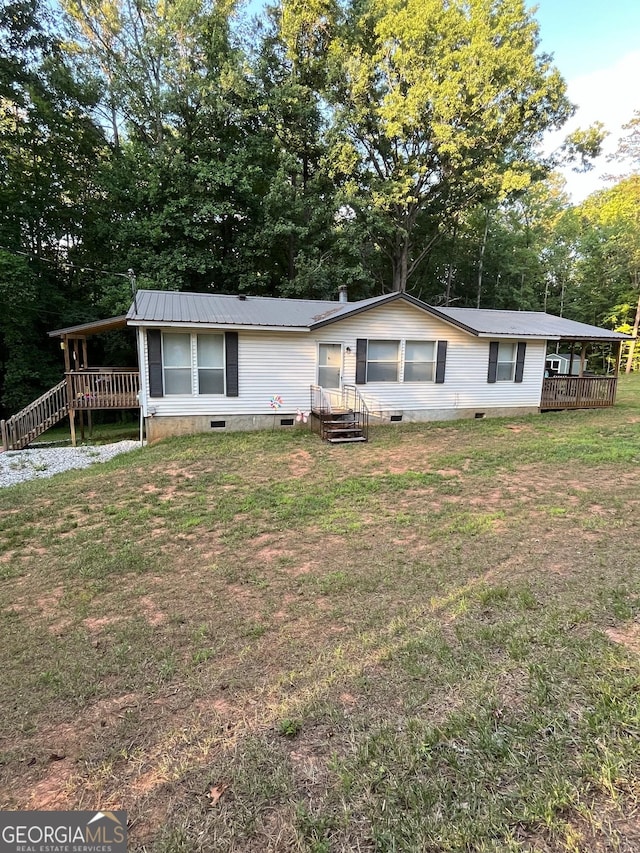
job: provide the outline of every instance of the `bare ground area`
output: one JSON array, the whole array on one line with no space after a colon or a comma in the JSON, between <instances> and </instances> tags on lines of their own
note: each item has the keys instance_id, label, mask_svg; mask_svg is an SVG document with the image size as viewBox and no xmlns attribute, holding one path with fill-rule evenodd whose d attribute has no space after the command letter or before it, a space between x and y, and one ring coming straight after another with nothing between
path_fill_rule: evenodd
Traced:
<instances>
[{"instance_id":1,"label":"bare ground area","mask_svg":"<svg viewBox=\"0 0 640 853\"><path fill-rule=\"evenodd\" d=\"M367 446L330 448L308 433L184 439L130 455L101 468L5 491L0 504L0 637L6 682L0 708L0 808L127 809L132 849L237 851L456 850L640 850L639 786L640 728L640 569L638 562L640 432L634 398L619 410L486 423L379 429Z\"/></svg>"}]
</instances>

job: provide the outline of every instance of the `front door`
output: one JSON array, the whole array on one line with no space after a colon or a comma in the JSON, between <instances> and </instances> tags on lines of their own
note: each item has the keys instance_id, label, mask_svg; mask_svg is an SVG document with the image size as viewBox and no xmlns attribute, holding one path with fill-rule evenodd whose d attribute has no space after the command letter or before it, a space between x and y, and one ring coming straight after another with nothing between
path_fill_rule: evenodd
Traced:
<instances>
[{"instance_id":1,"label":"front door","mask_svg":"<svg viewBox=\"0 0 640 853\"><path fill-rule=\"evenodd\" d=\"M322 387L332 389L341 387L342 353L342 344L333 344L319 343L319 349L318 372L318 384Z\"/></svg>"}]
</instances>

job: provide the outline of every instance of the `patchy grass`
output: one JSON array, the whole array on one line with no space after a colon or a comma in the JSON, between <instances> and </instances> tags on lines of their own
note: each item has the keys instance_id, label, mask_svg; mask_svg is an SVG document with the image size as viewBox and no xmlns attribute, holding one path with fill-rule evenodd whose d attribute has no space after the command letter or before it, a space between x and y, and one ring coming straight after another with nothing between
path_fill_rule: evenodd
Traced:
<instances>
[{"instance_id":1,"label":"patchy grass","mask_svg":"<svg viewBox=\"0 0 640 853\"><path fill-rule=\"evenodd\" d=\"M117 458L101 466L0 490L0 646L4 687L0 701L0 808L127 808L132 849L173 853L204 851L629 851L640 849L640 592L639 539L640 382L634 377L621 383L620 404L613 410L375 429L368 445L330 447L305 430L180 438Z\"/></svg>"}]
</instances>

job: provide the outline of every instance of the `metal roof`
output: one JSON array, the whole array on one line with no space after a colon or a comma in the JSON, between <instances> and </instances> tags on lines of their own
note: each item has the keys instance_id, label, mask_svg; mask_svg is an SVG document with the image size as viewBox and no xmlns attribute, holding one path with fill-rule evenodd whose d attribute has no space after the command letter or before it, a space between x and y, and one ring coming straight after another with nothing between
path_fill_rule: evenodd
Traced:
<instances>
[{"instance_id":1,"label":"metal roof","mask_svg":"<svg viewBox=\"0 0 640 853\"><path fill-rule=\"evenodd\" d=\"M76 336L83 337L127 327L127 317L123 315L102 320L85 323L48 332L49 337L55 337Z\"/></svg>"},{"instance_id":2,"label":"metal roof","mask_svg":"<svg viewBox=\"0 0 640 853\"><path fill-rule=\"evenodd\" d=\"M542 312L493 310L485 309L439 307L433 311L480 336L597 341L629 340L629 336L606 329L578 322Z\"/></svg>"},{"instance_id":3,"label":"metal roof","mask_svg":"<svg viewBox=\"0 0 640 853\"><path fill-rule=\"evenodd\" d=\"M628 339L625 335L540 312L510 311L464 308L435 308L407 294L393 293L354 302L329 301L161 291L139 290L126 318L132 324L228 325L235 327L255 327L306 330L320 327L380 305L386 304L400 299L476 336L516 338L610 341Z\"/></svg>"},{"instance_id":4,"label":"metal roof","mask_svg":"<svg viewBox=\"0 0 640 853\"><path fill-rule=\"evenodd\" d=\"M340 312L351 304L334 301L330 301L208 294L140 290L136 295L135 303L128 312L127 319L132 322L172 323L243 326L295 328L308 328L316 322Z\"/></svg>"}]
</instances>

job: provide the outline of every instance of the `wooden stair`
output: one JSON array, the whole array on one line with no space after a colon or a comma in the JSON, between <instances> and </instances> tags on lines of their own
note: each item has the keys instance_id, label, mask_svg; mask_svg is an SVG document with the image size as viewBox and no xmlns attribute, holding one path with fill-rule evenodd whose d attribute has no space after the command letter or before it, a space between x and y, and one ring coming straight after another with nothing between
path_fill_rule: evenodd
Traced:
<instances>
[{"instance_id":1,"label":"wooden stair","mask_svg":"<svg viewBox=\"0 0 640 853\"><path fill-rule=\"evenodd\" d=\"M64 418L69 412L66 379L62 381L8 420L0 421L0 428L3 451L23 449L45 432Z\"/></svg>"}]
</instances>

